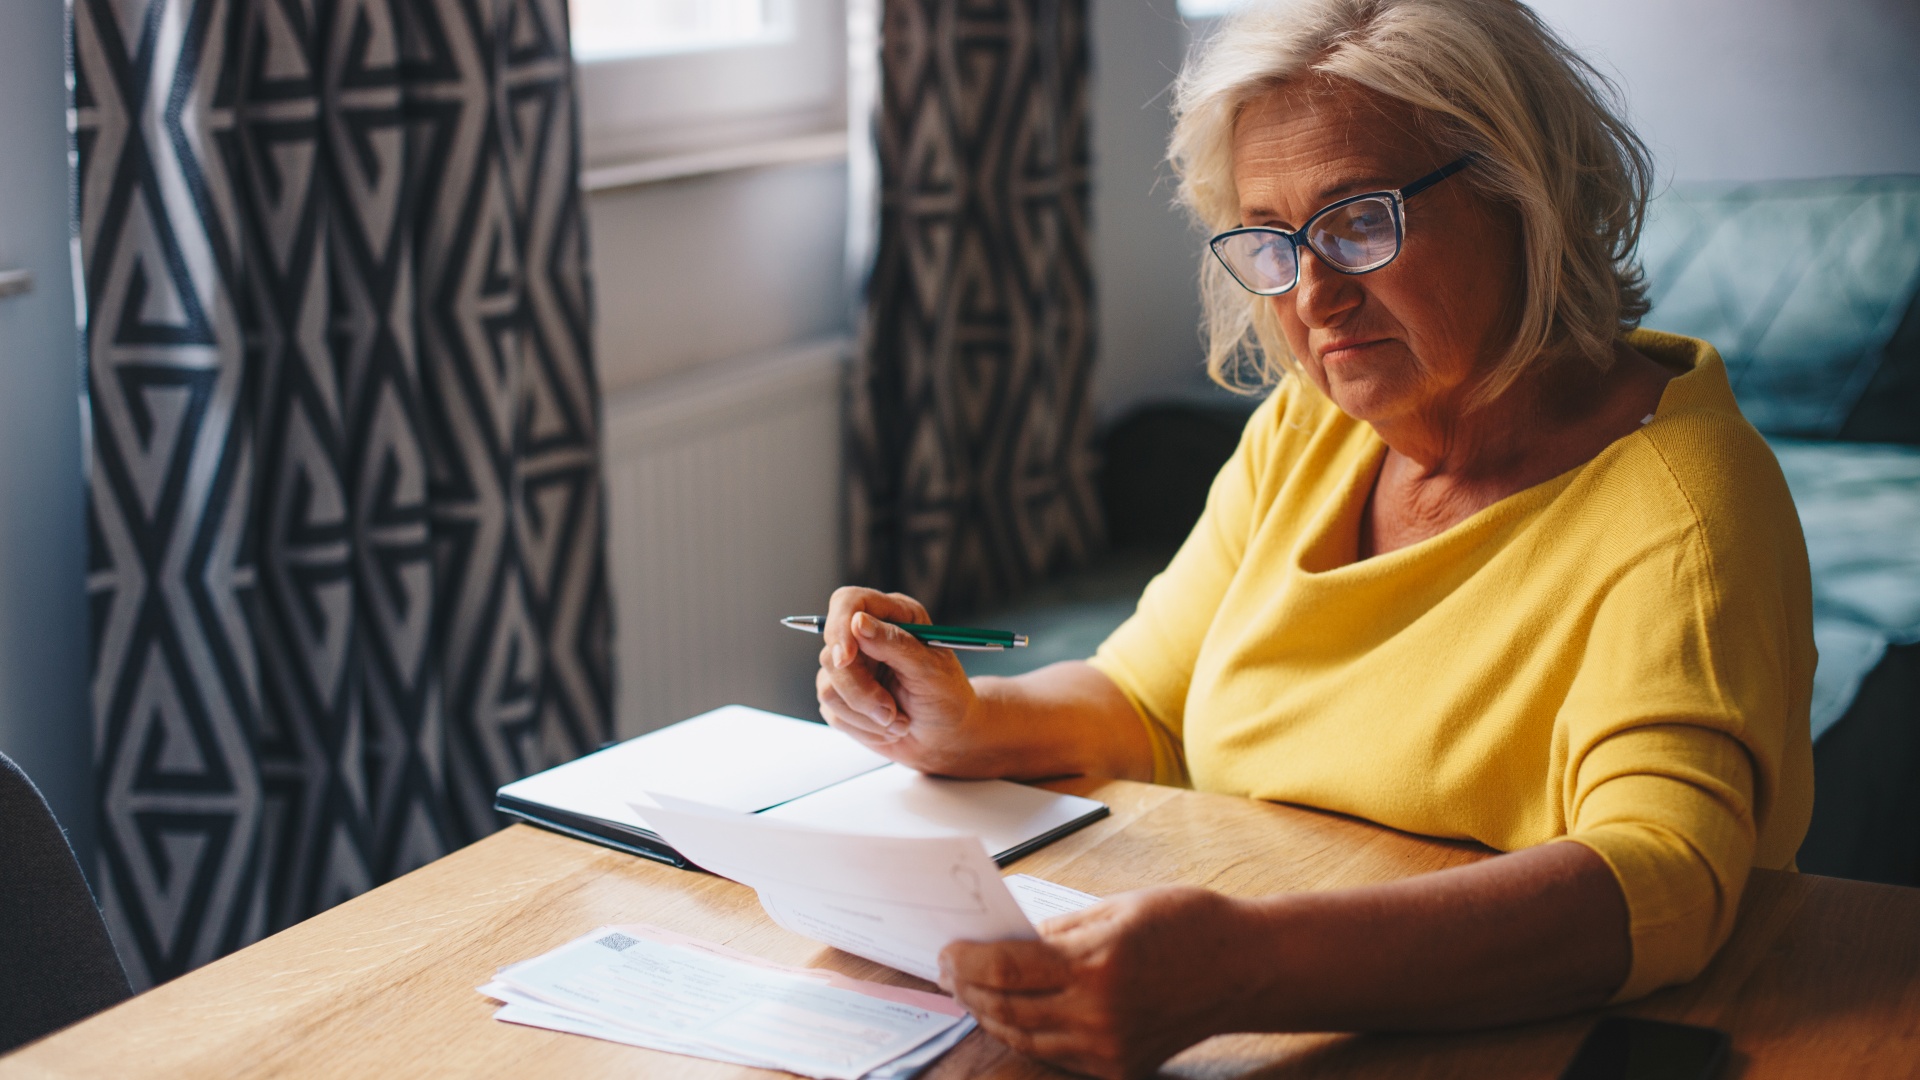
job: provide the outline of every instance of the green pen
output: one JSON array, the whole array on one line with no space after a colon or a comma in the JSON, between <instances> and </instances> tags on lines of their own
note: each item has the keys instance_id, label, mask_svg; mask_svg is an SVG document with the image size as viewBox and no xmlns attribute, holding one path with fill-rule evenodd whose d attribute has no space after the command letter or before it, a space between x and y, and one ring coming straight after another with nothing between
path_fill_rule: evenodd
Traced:
<instances>
[{"instance_id":1,"label":"green pen","mask_svg":"<svg viewBox=\"0 0 1920 1080\"><path fill-rule=\"evenodd\" d=\"M884 620L905 631L925 644L954 650L975 651L1002 651L1009 648L1024 648L1030 643L1027 635L998 630L938 625L902 623ZM816 634L822 634L826 617L816 616L786 616L779 621L788 628Z\"/></svg>"}]
</instances>

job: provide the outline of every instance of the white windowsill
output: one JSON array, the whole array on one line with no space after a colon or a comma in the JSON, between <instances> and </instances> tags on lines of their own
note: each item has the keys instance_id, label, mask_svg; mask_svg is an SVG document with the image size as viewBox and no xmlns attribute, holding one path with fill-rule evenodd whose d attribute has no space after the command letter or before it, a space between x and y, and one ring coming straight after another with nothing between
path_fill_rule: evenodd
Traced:
<instances>
[{"instance_id":1,"label":"white windowsill","mask_svg":"<svg viewBox=\"0 0 1920 1080\"><path fill-rule=\"evenodd\" d=\"M752 141L718 148L585 168L580 178L583 191L594 192L759 168L843 161L848 155L849 138L845 129L782 138Z\"/></svg>"}]
</instances>

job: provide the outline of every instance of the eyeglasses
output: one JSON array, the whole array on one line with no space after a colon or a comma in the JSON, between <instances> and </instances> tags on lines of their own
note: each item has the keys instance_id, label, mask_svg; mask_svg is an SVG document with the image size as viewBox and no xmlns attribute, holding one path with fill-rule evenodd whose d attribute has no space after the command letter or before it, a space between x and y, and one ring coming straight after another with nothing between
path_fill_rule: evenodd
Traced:
<instances>
[{"instance_id":1,"label":"eyeglasses","mask_svg":"<svg viewBox=\"0 0 1920 1080\"><path fill-rule=\"evenodd\" d=\"M1309 217L1300 229L1291 231L1272 227L1247 227L1226 231L1209 240L1211 250L1238 283L1252 293L1265 296L1283 295L1299 283L1300 245L1307 245L1331 269L1354 276L1382 268L1399 256L1404 236L1404 205L1407 200L1468 167L1477 156L1471 153L1397 190L1362 193L1334 202Z\"/></svg>"}]
</instances>

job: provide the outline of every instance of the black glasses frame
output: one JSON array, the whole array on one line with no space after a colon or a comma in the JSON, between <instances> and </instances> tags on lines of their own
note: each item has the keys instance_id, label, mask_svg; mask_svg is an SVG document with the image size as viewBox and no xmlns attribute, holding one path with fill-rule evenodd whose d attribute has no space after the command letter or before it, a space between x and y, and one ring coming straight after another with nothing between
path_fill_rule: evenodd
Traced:
<instances>
[{"instance_id":1,"label":"black glasses frame","mask_svg":"<svg viewBox=\"0 0 1920 1080\"><path fill-rule=\"evenodd\" d=\"M1364 192L1331 203L1313 214L1298 229L1289 230L1266 226L1241 227L1220 233L1209 240L1209 248L1234 281L1249 292L1263 296L1283 295L1298 286L1302 245L1309 248L1331 269L1350 276L1357 276L1378 270L1393 262L1403 249L1405 228L1404 205L1407 200L1470 166L1478 158L1477 154L1470 153L1398 189ZM1331 213L1354 203L1370 199L1384 199L1390 204L1395 230L1395 244L1392 254L1375 264L1359 269L1348 269L1341 266L1313 244L1309 234L1315 222ZM1222 244L1236 236L1258 233L1282 237L1293 247L1295 273L1292 282L1280 289L1259 289L1241 279L1222 250Z\"/></svg>"}]
</instances>

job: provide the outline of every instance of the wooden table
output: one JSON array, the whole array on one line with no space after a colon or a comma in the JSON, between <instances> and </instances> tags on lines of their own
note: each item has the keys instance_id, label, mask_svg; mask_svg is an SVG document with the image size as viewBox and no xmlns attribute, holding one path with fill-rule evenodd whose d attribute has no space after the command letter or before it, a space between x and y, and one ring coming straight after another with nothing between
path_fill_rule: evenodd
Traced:
<instances>
[{"instance_id":1,"label":"wooden table","mask_svg":"<svg viewBox=\"0 0 1920 1080\"><path fill-rule=\"evenodd\" d=\"M473 991L500 966L537 955L604 923L651 922L786 963L828 967L859 977L920 985L906 976L789 934L764 917L752 892L729 881L674 869L525 826L515 826L341 906L0 1060L0 1077L194 1076L729 1077L778 1075L495 1022L492 1004ZM1754 875L1734 937L1703 978L1618 1011L1720 1027L1733 1033L1736 1060L1727 1077L1920 1076L1920 891L1761 870ZM1287 807L1124 782L1071 781L1052 786L1107 801L1114 815L1019 862L1014 868L1103 896L1156 883L1185 882L1243 895L1352 886L1436 870L1487 857L1483 849L1399 834L1353 820ZM1588 1016L1459 1035L1230 1036L1204 1042L1168 1063L1167 1072L1186 1077L1554 1077L1594 1019ZM934 1068L933 1077L1053 1075L976 1031Z\"/></svg>"}]
</instances>

